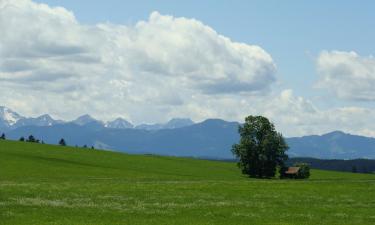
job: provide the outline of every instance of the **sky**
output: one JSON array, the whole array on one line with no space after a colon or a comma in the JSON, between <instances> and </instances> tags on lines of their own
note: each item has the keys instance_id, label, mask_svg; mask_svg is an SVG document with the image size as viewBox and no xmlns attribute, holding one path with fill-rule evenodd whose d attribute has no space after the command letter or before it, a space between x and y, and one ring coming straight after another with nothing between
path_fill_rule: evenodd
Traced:
<instances>
[{"instance_id":1,"label":"sky","mask_svg":"<svg viewBox=\"0 0 375 225\"><path fill-rule=\"evenodd\" d=\"M375 23L375 3L371 1L250 1L140 1L133 2L116 0L99 1L49 0L0 0L0 103L24 115L33 116L49 113L55 118L70 120L87 113L101 120L111 120L121 116L135 124L163 122L175 117L188 117L198 122L208 118L219 118L232 121L242 121L248 115L263 115L268 117L285 136L296 136L325 133L335 130L375 137L375 61L374 57Z\"/></svg>"}]
</instances>

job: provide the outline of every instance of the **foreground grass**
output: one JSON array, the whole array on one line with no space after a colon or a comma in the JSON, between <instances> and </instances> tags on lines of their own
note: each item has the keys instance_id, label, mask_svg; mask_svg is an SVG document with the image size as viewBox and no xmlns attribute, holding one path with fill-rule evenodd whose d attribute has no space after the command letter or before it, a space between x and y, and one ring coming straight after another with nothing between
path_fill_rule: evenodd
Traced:
<instances>
[{"instance_id":1,"label":"foreground grass","mask_svg":"<svg viewBox=\"0 0 375 225\"><path fill-rule=\"evenodd\" d=\"M267 180L250 179L241 175L234 163L216 162L181 158L131 155L101 151L6 141L0 141L0 224L161 224L165 225L196 224L313 224L375 224L375 175L343 173L313 170L311 179L304 181L271 179Z\"/></svg>"}]
</instances>

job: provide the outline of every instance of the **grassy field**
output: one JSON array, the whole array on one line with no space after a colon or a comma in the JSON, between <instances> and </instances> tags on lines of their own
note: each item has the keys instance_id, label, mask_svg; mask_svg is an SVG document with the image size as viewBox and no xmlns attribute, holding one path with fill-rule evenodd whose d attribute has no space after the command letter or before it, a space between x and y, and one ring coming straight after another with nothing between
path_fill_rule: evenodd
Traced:
<instances>
[{"instance_id":1,"label":"grassy field","mask_svg":"<svg viewBox=\"0 0 375 225\"><path fill-rule=\"evenodd\" d=\"M324 224L334 225L353 224L375 224L375 175L343 173L313 170L311 179L305 181L297 180L256 180L242 176L234 163L230 163L168 157L129 155L111 152L7 141L0 141L0 224L106 224L147 224L173 225L194 224L294 224L298 225L309 224L313 225Z\"/></svg>"}]
</instances>

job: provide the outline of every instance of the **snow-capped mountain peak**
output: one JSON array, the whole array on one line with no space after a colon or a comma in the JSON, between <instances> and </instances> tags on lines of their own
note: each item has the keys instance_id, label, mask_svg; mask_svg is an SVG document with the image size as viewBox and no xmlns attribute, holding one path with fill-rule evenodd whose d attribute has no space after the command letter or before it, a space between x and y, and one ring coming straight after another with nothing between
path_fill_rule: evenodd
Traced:
<instances>
[{"instance_id":1,"label":"snow-capped mountain peak","mask_svg":"<svg viewBox=\"0 0 375 225\"><path fill-rule=\"evenodd\" d=\"M51 126L56 124L63 123L63 121L58 120L54 120L50 115L46 114L40 116L36 118L35 117L35 122L36 120L38 124L36 125L41 126Z\"/></svg>"},{"instance_id":2,"label":"snow-capped mountain peak","mask_svg":"<svg viewBox=\"0 0 375 225\"><path fill-rule=\"evenodd\" d=\"M6 107L2 106L0 106L0 126L9 127L13 125L18 121L24 117L21 116L17 113Z\"/></svg>"},{"instance_id":3,"label":"snow-capped mountain peak","mask_svg":"<svg viewBox=\"0 0 375 225\"><path fill-rule=\"evenodd\" d=\"M15 128L25 126L54 126L52 125L63 123L63 121L58 120L54 120L50 115L46 114L45 114L35 118L22 118L16 122L13 126L13 128Z\"/></svg>"}]
</instances>

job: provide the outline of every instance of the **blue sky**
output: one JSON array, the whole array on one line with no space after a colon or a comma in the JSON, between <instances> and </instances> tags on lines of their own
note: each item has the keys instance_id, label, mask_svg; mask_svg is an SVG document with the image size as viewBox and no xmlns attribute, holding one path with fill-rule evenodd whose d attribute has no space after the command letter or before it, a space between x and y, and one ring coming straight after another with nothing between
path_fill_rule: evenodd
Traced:
<instances>
[{"instance_id":1,"label":"blue sky","mask_svg":"<svg viewBox=\"0 0 375 225\"><path fill-rule=\"evenodd\" d=\"M88 113L99 119L106 120L122 117L136 124L145 123L164 122L174 117L189 117L198 122L212 117L240 121L248 114L260 114L269 117L283 133L289 136L316 134L338 130L375 137L375 101L375 44L375 1L369 1L146 1L131 1L109 0L105 1L47 0L4 0L0 5L0 29L5 35L0 36L0 48L3 52L0 56L0 84L0 103L28 116L35 116L48 113L57 118L68 120Z\"/></svg>"}]
</instances>

